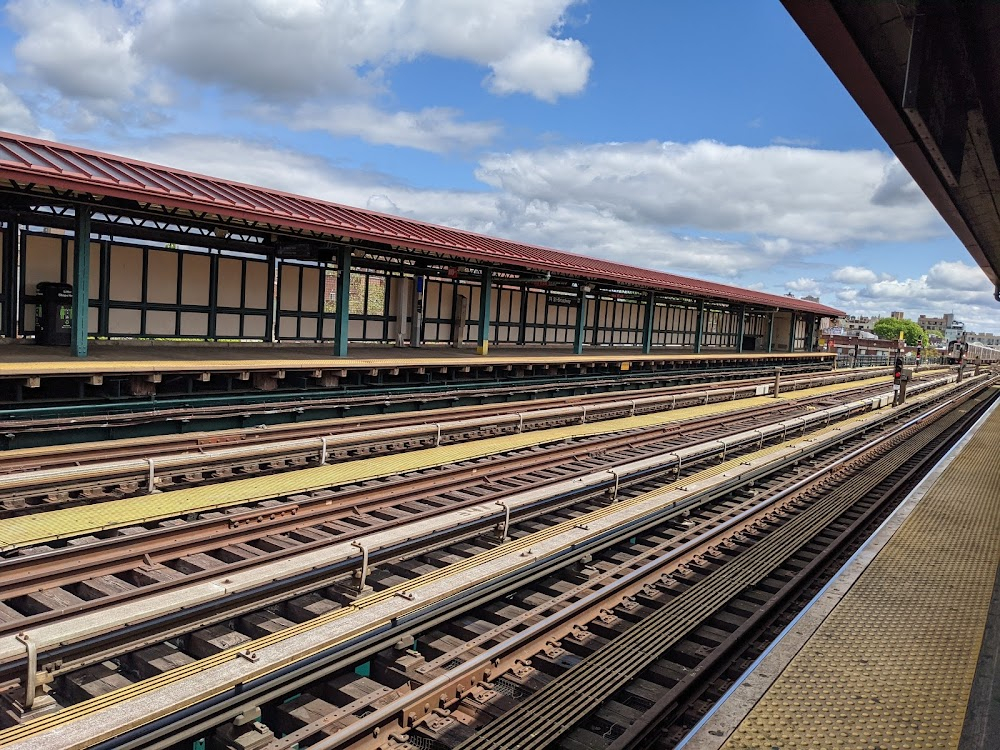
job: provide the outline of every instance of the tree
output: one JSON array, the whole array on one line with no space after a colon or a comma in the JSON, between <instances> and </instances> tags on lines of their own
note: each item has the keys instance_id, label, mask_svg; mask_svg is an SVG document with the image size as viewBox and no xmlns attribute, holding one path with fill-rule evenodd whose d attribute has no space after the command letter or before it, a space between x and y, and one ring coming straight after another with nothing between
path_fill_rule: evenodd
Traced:
<instances>
[{"instance_id":1,"label":"tree","mask_svg":"<svg viewBox=\"0 0 1000 750\"><path fill-rule=\"evenodd\" d=\"M872 332L881 339L898 340L900 331L903 332L905 342L908 346L927 345L928 337L925 331L914 321L907 319L881 318L873 325Z\"/></svg>"}]
</instances>

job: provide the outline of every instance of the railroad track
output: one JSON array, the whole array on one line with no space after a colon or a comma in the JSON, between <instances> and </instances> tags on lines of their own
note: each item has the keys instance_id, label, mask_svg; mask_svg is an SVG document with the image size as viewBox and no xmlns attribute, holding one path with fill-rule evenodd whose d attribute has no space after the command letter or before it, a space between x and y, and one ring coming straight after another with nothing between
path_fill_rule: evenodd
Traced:
<instances>
[{"instance_id":1,"label":"railroad track","mask_svg":"<svg viewBox=\"0 0 1000 750\"><path fill-rule=\"evenodd\" d=\"M419 637L411 652L384 650L372 664L369 678L342 673L267 713L282 735L265 746L270 750L290 750L297 742L314 749L396 747L473 750L672 747L691 723L739 672L726 674L730 665L745 666L764 643L753 640L777 634L773 626L789 600L806 601L819 572L833 571L889 510L994 398L995 394L979 397L975 406L941 413L939 419L906 425L840 458L832 471L827 464L763 502L732 499L709 515L691 516L689 529L676 525L630 541L642 551L623 562L621 549L588 563L589 572L575 571L507 597L502 608L492 603ZM345 711L319 696L360 695ZM413 690L391 690L405 677ZM305 723L304 717L318 713L325 716Z\"/></svg>"},{"instance_id":2,"label":"railroad track","mask_svg":"<svg viewBox=\"0 0 1000 750\"><path fill-rule=\"evenodd\" d=\"M390 575L383 580L379 582L379 586L386 586L388 591L394 587L398 589L401 586L405 585L405 583L401 582L394 584L393 581L401 576L395 574ZM454 552L452 552L438 559L439 564L448 562L449 558L453 559L461 556ZM831 437L835 442L844 440L844 435ZM271 622L275 619L273 616L269 617L264 616L266 621ZM543 523L537 528L542 529L547 528L547 524ZM720 446L716 445L715 450L715 454L718 455ZM549 521L551 522L555 520L550 518ZM725 449L725 443L723 446L723 452ZM260 623L256 624L260 626Z\"/></svg>"},{"instance_id":3,"label":"railroad track","mask_svg":"<svg viewBox=\"0 0 1000 750\"><path fill-rule=\"evenodd\" d=\"M71 441L73 433L93 434L96 439L115 439L119 432L141 426L162 431L190 432L197 423L210 429L213 422L243 420L249 425L280 425L284 421L298 421L301 415L311 413L335 417L428 407L453 407L461 403L502 403L519 400L534 400L545 394L557 394L557 398L576 397L582 388L595 394L632 391L680 385L686 387L701 384L753 377L774 378L775 369L768 367L713 371L672 371L657 375L625 374L612 377L534 378L528 383L513 381L489 385L478 382L440 386L421 385L340 389L333 391L303 389L300 393L193 396L160 398L155 403L115 402L67 407L61 404L40 405L12 410L0 417L0 447L9 449L33 439L42 444L49 444L47 433L62 442ZM788 365L781 368L783 376L796 377L803 374L829 372L829 365Z\"/></svg>"},{"instance_id":4,"label":"railroad track","mask_svg":"<svg viewBox=\"0 0 1000 750\"><path fill-rule=\"evenodd\" d=\"M646 414L683 407L749 398L771 392L773 381L706 390L679 392L675 389L626 400L583 398L577 403L542 404L512 412L491 406L447 412L431 423L427 414L400 415L359 421L341 420L262 434L258 431L196 436L160 444L153 440L87 447L77 446L43 454L37 451L21 451L0 460L0 469L21 465L22 470L0 475L0 518L32 513L39 510L144 494L151 491L223 481L233 477L275 473L365 455L374 455L504 434L549 428L566 424ZM781 385L782 392L829 384L851 382L857 375L802 378Z\"/></svg>"},{"instance_id":5,"label":"railroad track","mask_svg":"<svg viewBox=\"0 0 1000 750\"><path fill-rule=\"evenodd\" d=\"M290 498L272 498L256 510L243 508L232 514L208 513L196 521L162 520L138 534L139 526L128 527L128 533L107 539L62 540L64 545L37 555L26 549L0 563L0 598L7 623L0 622L0 634L11 633L66 617L237 571L328 547L334 541L389 530L493 502L479 517L462 519L470 531L494 523L501 510L494 505L507 501L515 519L583 491L603 492L611 488L625 488L658 473L675 472L680 464L690 469L703 461L723 452L763 441L766 421L797 420L811 411L811 403L786 402L782 408L771 407L699 419L531 448L444 466L415 475L363 483L339 489L324 489ZM372 549L373 562L386 553ZM853 409L868 408L862 400Z\"/></svg>"}]
</instances>

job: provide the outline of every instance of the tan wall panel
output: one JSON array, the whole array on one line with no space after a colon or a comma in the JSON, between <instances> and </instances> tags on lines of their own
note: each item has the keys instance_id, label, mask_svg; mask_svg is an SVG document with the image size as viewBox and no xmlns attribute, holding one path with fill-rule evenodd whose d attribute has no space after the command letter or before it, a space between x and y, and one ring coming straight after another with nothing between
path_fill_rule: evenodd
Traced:
<instances>
[{"instance_id":1,"label":"tan wall panel","mask_svg":"<svg viewBox=\"0 0 1000 750\"><path fill-rule=\"evenodd\" d=\"M148 273L147 294L149 302L165 304L177 304L177 279L178 253L171 251L149 249L148 254Z\"/></svg>"},{"instance_id":2,"label":"tan wall panel","mask_svg":"<svg viewBox=\"0 0 1000 750\"><path fill-rule=\"evenodd\" d=\"M285 316L278 319L278 334L279 338L294 338L296 334L296 322L294 318Z\"/></svg>"},{"instance_id":3,"label":"tan wall panel","mask_svg":"<svg viewBox=\"0 0 1000 750\"><path fill-rule=\"evenodd\" d=\"M181 298L183 304L198 305L209 305L210 257L206 255L187 253L184 258L183 266L182 293ZM190 334L194 335L205 335L203 334ZM182 323L182 328L186 324Z\"/></svg>"},{"instance_id":4,"label":"tan wall panel","mask_svg":"<svg viewBox=\"0 0 1000 750\"><path fill-rule=\"evenodd\" d=\"M35 313L36 305L32 304L26 304L23 323L23 329L25 333L33 333L35 329Z\"/></svg>"},{"instance_id":5,"label":"tan wall panel","mask_svg":"<svg viewBox=\"0 0 1000 750\"><path fill-rule=\"evenodd\" d=\"M244 316L244 336L251 338L262 339L266 338L266 331L267 317L262 315L257 315L249 316Z\"/></svg>"},{"instance_id":6,"label":"tan wall panel","mask_svg":"<svg viewBox=\"0 0 1000 750\"><path fill-rule=\"evenodd\" d=\"M147 311L146 328L146 334L150 336L167 337L175 336L175 329L177 313L169 311L151 311Z\"/></svg>"},{"instance_id":7,"label":"tan wall panel","mask_svg":"<svg viewBox=\"0 0 1000 750\"><path fill-rule=\"evenodd\" d=\"M112 245L110 255L110 285L109 289L110 299L115 301L142 302L142 260L143 252L142 248ZM155 277L151 274L150 281L150 288Z\"/></svg>"},{"instance_id":8,"label":"tan wall panel","mask_svg":"<svg viewBox=\"0 0 1000 750\"><path fill-rule=\"evenodd\" d=\"M111 336L130 335L139 335L141 331L141 311L137 310L117 309L111 309L109 312L109 332Z\"/></svg>"},{"instance_id":9,"label":"tan wall panel","mask_svg":"<svg viewBox=\"0 0 1000 750\"><path fill-rule=\"evenodd\" d=\"M216 317L216 337L221 338L237 338L240 334L239 330L240 316L235 314L218 314Z\"/></svg>"},{"instance_id":10,"label":"tan wall panel","mask_svg":"<svg viewBox=\"0 0 1000 750\"><path fill-rule=\"evenodd\" d=\"M299 276L302 269L298 266L285 264L283 267L281 275L281 282L279 286L279 296L280 310L291 311L296 311L298 308L298 294Z\"/></svg>"},{"instance_id":11,"label":"tan wall panel","mask_svg":"<svg viewBox=\"0 0 1000 750\"><path fill-rule=\"evenodd\" d=\"M203 337L207 336L208 326L208 314L204 313L193 313L187 312L181 314L181 335L188 336L196 336Z\"/></svg>"},{"instance_id":12,"label":"tan wall panel","mask_svg":"<svg viewBox=\"0 0 1000 750\"><path fill-rule=\"evenodd\" d=\"M300 336L303 338L316 338L317 322L315 319L303 319L301 322L301 327Z\"/></svg>"},{"instance_id":13,"label":"tan wall panel","mask_svg":"<svg viewBox=\"0 0 1000 750\"><path fill-rule=\"evenodd\" d=\"M88 311L88 335L96 335L98 330L99 312L98 308L90 308Z\"/></svg>"},{"instance_id":14,"label":"tan wall panel","mask_svg":"<svg viewBox=\"0 0 1000 750\"><path fill-rule=\"evenodd\" d=\"M362 337L364 334L364 321L351 320L353 321L349 321L348 330L348 338L353 339ZM333 336L333 330L324 325L324 337L328 336L332 338ZM327 329L331 332L326 333Z\"/></svg>"},{"instance_id":15,"label":"tan wall panel","mask_svg":"<svg viewBox=\"0 0 1000 750\"><path fill-rule=\"evenodd\" d=\"M26 294L33 294L37 292L36 286L38 282L46 281L59 282L61 265L61 240L56 237L50 237L28 236L25 269ZM31 320L33 326L33 316Z\"/></svg>"},{"instance_id":16,"label":"tan wall panel","mask_svg":"<svg viewBox=\"0 0 1000 750\"><path fill-rule=\"evenodd\" d=\"M241 301L242 275L242 262L235 259L220 257L219 262L217 299L218 306L225 307L239 308Z\"/></svg>"},{"instance_id":17,"label":"tan wall panel","mask_svg":"<svg viewBox=\"0 0 1000 750\"><path fill-rule=\"evenodd\" d=\"M319 268L315 267L302 267L303 280L302 311L307 312L314 312L318 311L320 287L323 281L323 274Z\"/></svg>"},{"instance_id":18,"label":"tan wall panel","mask_svg":"<svg viewBox=\"0 0 1000 750\"><path fill-rule=\"evenodd\" d=\"M267 301L272 291L267 289L268 271L269 262L255 261L247 261L246 278L246 308L264 310L267 306Z\"/></svg>"},{"instance_id":19,"label":"tan wall panel","mask_svg":"<svg viewBox=\"0 0 1000 750\"><path fill-rule=\"evenodd\" d=\"M788 342L791 323L791 313L776 313L774 317L773 342L773 350L778 351L788 351Z\"/></svg>"}]
</instances>

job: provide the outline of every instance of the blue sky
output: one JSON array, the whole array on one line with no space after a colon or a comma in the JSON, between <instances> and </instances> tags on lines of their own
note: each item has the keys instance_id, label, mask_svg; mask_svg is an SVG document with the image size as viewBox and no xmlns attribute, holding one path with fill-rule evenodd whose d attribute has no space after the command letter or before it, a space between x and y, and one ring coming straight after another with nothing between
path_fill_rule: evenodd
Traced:
<instances>
[{"instance_id":1,"label":"blue sky","mask_svg":"<svg viewBox=\"0 0 1000 750\"><path fill-rule=\"evenodd\" d=\"M783 294L810 295L855 314L879 314L902 308L909 316L954 312L974 330L1000 330L1000 314L987 280L931 207L777 0L618 0L150 0L9 0L0 14L0 128L108 150L166 164L576 252Z\"/></svg>"}]
</instances>

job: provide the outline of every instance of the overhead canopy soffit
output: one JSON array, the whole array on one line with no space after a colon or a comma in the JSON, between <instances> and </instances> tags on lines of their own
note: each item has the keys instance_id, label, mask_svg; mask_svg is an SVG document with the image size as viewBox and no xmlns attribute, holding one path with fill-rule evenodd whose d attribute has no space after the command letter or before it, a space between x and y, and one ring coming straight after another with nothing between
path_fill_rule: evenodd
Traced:
<instances>
[{"instance_id":1,"label":"overhead canopy soffit","mask_svg":"<svg viewBox=\"0 0 1000 750\"><path fill-rule=\"evenodd\" d=\"M245 184L232 182L61 144L0 132L0 178L7 189L55 198L83 200L97 204L111 197L115 211L123 210L122 201L134 201L136 211L159 209L196 217L207 214L249 225L265 225L268 231L303 230L322 238L358 240L418 253L429 253L480 264L501 264L576 279L683 294L827 316L843 315L841 310L797 298L769 294L495 238Z\"/></svg>"}]
</instances>

